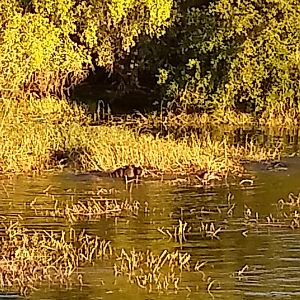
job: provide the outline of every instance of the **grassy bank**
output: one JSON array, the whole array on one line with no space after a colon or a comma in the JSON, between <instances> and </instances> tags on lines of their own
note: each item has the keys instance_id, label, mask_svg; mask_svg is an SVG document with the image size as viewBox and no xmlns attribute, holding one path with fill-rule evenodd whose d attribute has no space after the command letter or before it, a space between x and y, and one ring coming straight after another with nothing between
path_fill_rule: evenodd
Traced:
<instances>
[{"instance_id":1,"label":"grassy bank","mask_svg":"<svg viewBox=\"0 0 300 300\"><path fill-rule=\"evenodd\" d=\"M241 159L264 159L268 157L275 157L278 153L259 148L250 142L246 147L237 147L230 145L227 138L223 136L220 140L211 140L210 133L205 133L198 136L194 135L177 139L170 136L161 137L150 134L138 134L137 130L129 129L123 125L115 126L90 126L88 116L83 108L65 101L52 98L46 98L42 100L33 99L26 101L17 102L1 99L0 120L0 168L1 172L11 172L18 173L44 170L66 165L81 170L102 170L107 171L126 164L133 163L141 165L148 169L161 173L181 173L185 174L201 170L206 170L223 174L241 172L240 163Z\"/></svg>"}]
</instances>

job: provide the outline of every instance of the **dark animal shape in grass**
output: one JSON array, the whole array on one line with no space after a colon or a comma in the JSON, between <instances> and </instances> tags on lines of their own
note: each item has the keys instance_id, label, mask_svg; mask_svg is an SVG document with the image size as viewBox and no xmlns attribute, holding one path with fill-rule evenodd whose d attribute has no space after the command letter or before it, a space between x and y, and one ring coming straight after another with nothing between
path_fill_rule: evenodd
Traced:
<instances>
[{"instance_id":1,"label":"dark animal shape in grass","mask_svg":"<svg viewBox=\"0 0 300 300\"><path fill-rule=\"evenodd\" d=\"M203 171L197 175L196 176L196 177L199 181L205 185L207 185L211 182L215 180L221 180L221 177L215 173L213 172Z\"/></svg>"},{"instance_id":2,"label":"dark animal shape in grass","mask_svg":"<svg viewBox=\"0 0 300 300\"><path fill-rule=\"evenodd\" d=\"M137 184L139 180L143 175L143 171L142 167L131 164L131 165L124 166L117 169L110 173L111 178L112 177L119 178L124 178L126 184L126 188L129 182L133 182L134 180Z\"/></svg>"},{"instance_id":3,"label":"dark animal shape in grass","mask_svg":"<svg viewBox=\"0 0 300 300\"><path fill-rule=\"evenodd\" d=\"M284 171L287 170L287 165L284 163L280 161L270 161L266 160L262 162L265 167L266 170L280 171Z\"/></svg>"}]
</instances>

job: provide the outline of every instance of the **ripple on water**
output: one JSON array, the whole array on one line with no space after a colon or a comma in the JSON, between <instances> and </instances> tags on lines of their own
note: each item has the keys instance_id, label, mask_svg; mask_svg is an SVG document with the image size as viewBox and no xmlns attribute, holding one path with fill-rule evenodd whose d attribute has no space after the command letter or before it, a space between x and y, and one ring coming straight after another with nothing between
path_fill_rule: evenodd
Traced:
<instances>
[{"instance_id":1,"label":"ripple on water","mask_svg":"<svg viewBox=\"0 0 300 300\"><path fill-rule=\"evenodd\" d=\"M3 182L5 189L0 190L0 202L1 216L18 218L22 217L24 223L41 230L49 228L64 228L66 220L62 218L45 220L44 216L36 216L31 204L35 201L34 207L40 211L50 208L57 199L61 204L72 200L81 201L92 196L91 191L96 191L103 187L108 189L115 188L121 191L112 196L127 201L139 201L141 211L136 215L121 216L116 220L105 218L97 221L83 222L77 226L111 241L112 245L117 248L148 250L160 253L165 249L175 249L191 254L191 263L206 262L203 271L206 277L198 272L186 272L182 278L184 288L177 295L173 293L158 295L157 293L149 294L134 284L129 284L126 278L117 278L117 285L113 284L115 280L112 266L104 266L105 262L98 262L93 266L89 266L85 268L86 285L81 289L45 289L35 292L32 299L116 299L180 299L188 297L192 299L212 299L207 290L210 280L214 280L211 289L212 294L219 299L293 299L300 296L300 232L287 227L269 227L265 219L269 214L276 215L278 209L276 205L280 197L287 197L289 192L299 193L300 172L292 170L287 173L256 171L255 185L248 189L238 185L213 189L187 188L175 187L161 182L143 183L130 195L125 191L123 182L118 180L62 174L31 178L24 176L9 182ZM174 231L179 219L187 223L187 228L191 227L182 245L167 235L163 235L158 229ZM264 220L263 226L247 226L245 219L245 207L251 209L251 218L255 219L255 212L259 214L259 220ZM202 225L214 223L215 229L221 228L217 237L208 237L201 229ZM227 213L232 204L236 204L232 216ZM234 196L229 203L228 196L229 191ZM245 272L237 273L246 266ZM49 191L45 192L50 185Z\"/></svg>"}]
</instances>

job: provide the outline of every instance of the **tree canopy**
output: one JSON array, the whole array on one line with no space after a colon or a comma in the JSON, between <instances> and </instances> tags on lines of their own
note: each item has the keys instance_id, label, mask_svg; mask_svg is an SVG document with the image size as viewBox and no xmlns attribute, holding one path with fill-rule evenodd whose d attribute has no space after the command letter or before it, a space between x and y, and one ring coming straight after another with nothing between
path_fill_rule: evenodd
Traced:
<instances>
[{"instance_id":1,"label":"tree canopy","mask_svg":"<svg viewBox=\"0 0 300 300\"><path fill-rule=\"evenodd\" d=\"M182 13L176 26L165 39L177 38L177 46L172 49L167 57L165 66L160 69L159 83L163 87L166 100L171 104L173 99L183 109L214 109L239 108L244 110L259 111L268 106L277 103L287 107L298 106L300 93L300 63L299 56L300 34L300 6L297 0L266 0L262 1L254 0L216 0L203 7L188 6Z\"/></svg>"},{"instance_id":2,"label":"tree canopy","mask_svg":"<svg viewBox=\"0 0 300 300\"><path fill-rule=\"evenodd\" d=\"M170 17L172 6L172 0L145 0L141 1L135 0L88 0L84 1L72 0L0 0L0 19L1 23L0 36L0 94L8 94L33 93L41 95L51 92L62 94L64 89L74 85L86 75L88 69L93 68L94 64L109 69L113 69L114 64L121 58L128 53L142 35L157 36L163 34L165 29L170 23Z\"/></svg>"},{"instance_id":3,"label":"tree canopy","mask_svg":"<svg viewBox=\"0 0 300 300\"><path fill-rule=\"evenodd\" d=\"M284 107L299 107L300 58L299 54L300 36L300 6L297 0L217 0L211 1L173 0L84 0L0 0L0 94L20 94L43 95L49 93L61 94L84 78L89 70L98 65L111 72L124 68L124 73L130 72L134 69L141 73L145 71L152 76L158 76L157 82L166 106L189 111L239 109L247 111L260 111L269 106L278 104ZM125 58L131 56L135 58L126 63Z\"/></svg>"}]
</instances>

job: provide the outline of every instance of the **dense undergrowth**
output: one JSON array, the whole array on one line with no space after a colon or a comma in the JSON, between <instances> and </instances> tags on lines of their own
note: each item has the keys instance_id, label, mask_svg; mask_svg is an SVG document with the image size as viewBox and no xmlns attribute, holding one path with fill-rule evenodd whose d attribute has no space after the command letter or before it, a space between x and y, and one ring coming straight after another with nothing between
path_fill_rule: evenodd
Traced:
<instances>
[{"instance_id":1,"label":"dense undergrowth","mask_svg":"<svg viewBox=\"0 0 300 300\"><path fill-rule=\"evenodd\" d=\"M196 5L194 1L185 0L179 7L176 21L161 42L157 41L158 48L156 61L156 66L159 70L159 84L163 89L162 93L166 105L189 111L207 111L235 109L246 112L254 112L261 115L265 110L270 117L275 117L271 112L284 113L290 110L299 113L299 42L300 38L299 21L299 5L297 1L280 1L274 0L268 1L246 0L240 1L222 0L202 2L202 5Z\"/></svg>"}]
</instances>

